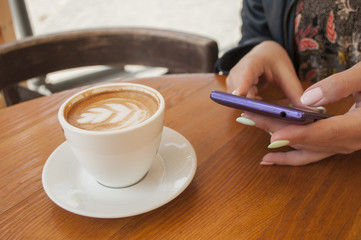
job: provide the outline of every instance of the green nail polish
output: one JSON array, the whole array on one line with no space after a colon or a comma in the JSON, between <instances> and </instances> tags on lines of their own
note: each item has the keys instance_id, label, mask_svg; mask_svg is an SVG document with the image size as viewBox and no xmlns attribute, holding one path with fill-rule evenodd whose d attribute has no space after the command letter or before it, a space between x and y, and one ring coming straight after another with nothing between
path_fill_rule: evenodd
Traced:
<instances>
[{"instance_id":1,"label":"green nail polish","mask_svg":"<svg viewBox=\"0 0 361 240\"><path fill-rule=\"evenodd\" d=\"M259 163L262 165L273 165L275 164L271 162L267 162L263 161Z\"/></svg>"},{"instance_id":2,"label":"green nail polish","mask_svg":"<svg viewBox=\"0 0 361 240\"><path fill-rule=\"evenodd\" d=\"M326 112L326 108L322 106L318 106L320 107L317 107L317 109L321 110L324 115Z\"/></svg>"},{"instance_id":3,"label":"green nail polish","mask_svg":"<svg viewBox=\"0 0 361 240\"><path fill-rule=\"evenodd\" d=\"M251 126L255 126L255 122L247 118L243 117L238 117L236 120L237 122L245 125Z\"/></svg>"},{"instance_id":4,"label":"green nail polish","mask_svg":"<svg viewBox=\"0 0 361 240\"><path fill-rule=\"evenodd\" d=\"M289 143L289 140L280 140L273 142L270 144L269 144L268 148L277 148L289 145L290 141Z\"/></svg>"}]
</instances>

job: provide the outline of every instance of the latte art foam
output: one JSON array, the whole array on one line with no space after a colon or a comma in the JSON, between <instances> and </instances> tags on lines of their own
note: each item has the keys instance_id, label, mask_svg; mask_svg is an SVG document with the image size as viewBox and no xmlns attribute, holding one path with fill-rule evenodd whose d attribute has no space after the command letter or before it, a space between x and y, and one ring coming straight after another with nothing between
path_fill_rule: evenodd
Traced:
<instances>
[{"instance_id":1,"label":"latte art foam","mask_svg":"<svg viewBox=\"0 0 361 240\"><path fill-rule=\"evenodd\" d=\"M80 118L76 120L79 125L98 124L108 124L107 129L112 130L111 125L114 129L128 127L128 126L137 124L149 118L147 111L141 108L135 103L126 102L124 103L121 102L117 103L117 99L112 99L113 103L108 103L107 104L108 100L103 104L99 102L97 107L92 108L88 109L80 115Z\"/></svg>"},{"instance_id":2,"label":"latte art foam","mask_svg":"<svg viewBox=\"0 0 361 240\"><path fill-rule=\"evenodd\" d=\"M157 103L152 97L146 94L138 92L123 91L125 92L106 92L90 96L72 106L68 112L67 117L67 121L74 126L82 129L99 131L120 129L139 124L152 116L157 111Z\"/></svg>"}]
</instances>

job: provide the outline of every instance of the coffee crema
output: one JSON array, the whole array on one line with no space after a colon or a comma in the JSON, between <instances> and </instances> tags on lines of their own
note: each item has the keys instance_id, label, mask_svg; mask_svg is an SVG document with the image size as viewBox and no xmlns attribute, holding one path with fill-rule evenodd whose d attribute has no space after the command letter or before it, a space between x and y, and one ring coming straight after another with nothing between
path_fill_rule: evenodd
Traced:
<instances>
[{"instance_id":1,"label":"coffee crema","mask_svg":"<svg viewBox=\"0 0 361 240\"><path fill-rule=\"evenodd\" d=\"M78 128L95 131L107 131L121 129L136 125L150 118L158 109L158 101L148 93L138 90L119 89L121 90L106 91L98 93L85 93L81 100L78 101L73 104L69 104L65 110L65 119L72 125Z\"/></svg>"}]
</instances>

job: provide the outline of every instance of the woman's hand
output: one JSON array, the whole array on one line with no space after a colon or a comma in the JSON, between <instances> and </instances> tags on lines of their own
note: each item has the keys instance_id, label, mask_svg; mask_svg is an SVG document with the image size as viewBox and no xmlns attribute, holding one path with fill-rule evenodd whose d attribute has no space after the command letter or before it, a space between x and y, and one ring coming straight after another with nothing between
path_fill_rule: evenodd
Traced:
<instances>
[{"instance_id":1,"label":"woman's hand","mask_svg":"<svg viewBox=\"0 0 361 240\"><path fill-rule=\"evenodd\" d=\"M251 98L260 98L258 95L258 90L260 85L265 82L274 84L280 87L290 101L296 106L302 105L300 100L303 90L295 71L292 63L283 47L274 41L266 41L257 45L236 64L232 69L226 80L228 91L234 94L244 96Z\"/></svg>"},{"instance_id":2,"label":"woman's hand","mask_svg":"<svg viewBox=\"0 0 361 240\"><path fill-rule=\"evenodd\" d=\"M269 153L265 155L261 163L265 165L277 164L284 165L302 165L321 160L329 156L340 153L347 154L361 149L361 85L361 63L359 63L347 70L333 75L315 84L306 90L301 99L302 103L311 106L318 106L328 104L353 94L355 102L355 105L345 114L318 121L314 123L306 125L292 125L273 119L250 113L245 113L244 117L253 120L256 126L269 132L273 132L270 147L292 146L295 150L287 152Z\"/></svg>"}]
</instances>

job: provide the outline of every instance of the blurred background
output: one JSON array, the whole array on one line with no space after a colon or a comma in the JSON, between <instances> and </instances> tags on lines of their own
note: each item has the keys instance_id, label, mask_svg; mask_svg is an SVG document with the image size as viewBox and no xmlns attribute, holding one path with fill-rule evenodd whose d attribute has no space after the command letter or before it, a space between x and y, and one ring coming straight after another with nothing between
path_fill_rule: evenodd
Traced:
<instances>
[{"instance_id":1,"label":"blurred background","mask_svg":"<svg viewBox=\"0 0 361 240\"><path fill-rule=\"evenodd\" d=\"M36 35L40 34L93 27L131 26L162 28L176 30L208 36L216 40L222 52L238 42L240 38L240 18L241 0L135 0L51 0L25 0L33 31Z\"/></svg>"},{"instance_id":2,"label":"blurred background","mask_svg":"<svg viewBox=\"0 0 361 240\"><path fill-rule=\"evenodd\" d=\"M145 27L167 29L207 36L215 40L218 44L220 55L225 51L236 45L240 38L240 28L241 24L240 15L242 4L241 0L136 0L38 0L0 0L0 20L2 32L0 42L12 41L16 38L22 38L28 35L38 35L80 29L96 27ZM89 72L102 70L95 67L88 69L76 69L72 71L59 72L47 75L46 82L67 81ZM155 76L164 74L164 69L143 69L136 66L130 66L127 71L133 73L125 77L142 77ZM27 81L27 87L46 95L52 94L36 82ZM27 15L30 25L25 24L20 16ZM0 107L4 106L0 95ZM27 28L30 29L31 34L28 33ZM24 15L21 10L26 11ZM12 27L14 32L10 32Z\"/></svg>"}]
</instances>

